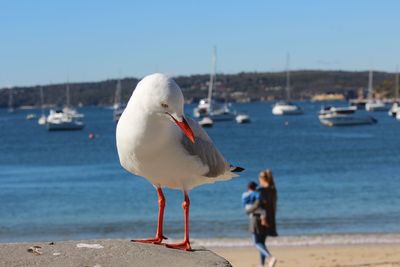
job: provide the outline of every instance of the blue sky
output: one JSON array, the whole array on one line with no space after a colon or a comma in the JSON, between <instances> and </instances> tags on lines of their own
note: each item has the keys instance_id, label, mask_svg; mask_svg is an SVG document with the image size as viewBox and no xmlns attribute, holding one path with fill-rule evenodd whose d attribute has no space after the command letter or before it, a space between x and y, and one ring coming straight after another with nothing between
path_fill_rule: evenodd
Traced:
<instances>
[{"instance_id":1,"label":"blue sky","mask_svg":"<svg viewBox=\"0 0 400 267\"><path fill-rule=\"evenodd\" d=\"M366 70L370 68L387 71L394 71L396 64L400 63L399 49L400 45L400 1L336 0L294 1L285 0L275 1L229 1L215 0L149 1L53 0L0 0L0 86L45 84L69 81L94 81L127 76L141 77L156 71L174 75L206 73L210 72L212 47L216 44L218 52L218 72L235 73L242 71L278 71L284 69L286 54L290 53L292 69L321 69Z\"/></svg>"}]
</instances>

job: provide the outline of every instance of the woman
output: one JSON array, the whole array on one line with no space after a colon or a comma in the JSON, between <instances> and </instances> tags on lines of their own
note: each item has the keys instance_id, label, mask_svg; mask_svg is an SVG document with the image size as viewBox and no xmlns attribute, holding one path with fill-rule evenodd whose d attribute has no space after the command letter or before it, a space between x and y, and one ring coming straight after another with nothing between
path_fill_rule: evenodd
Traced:
<instances>
[{"instance_id":1,"label":"woman","mask_svg":"<svg viewBox=\"0 0 400 267\"><path fill-rule=\"evenodd\" d=\"M276 216L277 198L277 192L274 181L272 173L270 170L266 170L259 173L259 184L260 186L258 190L259 197L254 203L251 208L246 211L253 214L250 218L250 225L249 229L253 236L253 240L256 247L260 252L260 260L261 266L264 266L266 258L269 258L269 267L275 266L276 260L271 254L266 247L265 243L267 236L277 236L275 214ZM259 215L255 211L260 208L264 209L266 212L267 222L266 224L262 223Z\"/></svg>"}]
</instances>

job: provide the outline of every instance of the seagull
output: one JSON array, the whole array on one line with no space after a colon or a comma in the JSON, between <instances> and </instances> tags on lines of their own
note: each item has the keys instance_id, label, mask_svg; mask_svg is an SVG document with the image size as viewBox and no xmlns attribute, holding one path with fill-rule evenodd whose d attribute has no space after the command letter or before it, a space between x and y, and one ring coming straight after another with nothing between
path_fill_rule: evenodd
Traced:
<instances>
[{"instance_id":1,"label":"seagull","mask_svg":"<svg viewBox=\"0 0 400 267\"><path fill-rule=\"evenodd\" d=\"M192 189L203 184L208 184L231 179L245 169L230 165L216 147L208 135L196 121L184 116L184 98L181 90L172 77L158 73L145 76L137 85L117 125L116 134L116 141L119 159L122 167L132 174L146 178L155 188L157 192L159 205L157 231L154 238L141 240L131 240L135 242L162 244L163 239L167 239L163 234L163 224L164 210L166 203L162 188L176 189L183 191L184 197L182 205L184 213L184 242L173 244L165 244L166 247L191 251L189 236L189 211L190 203L188 192Z\"/></svg>"}]
</instances>

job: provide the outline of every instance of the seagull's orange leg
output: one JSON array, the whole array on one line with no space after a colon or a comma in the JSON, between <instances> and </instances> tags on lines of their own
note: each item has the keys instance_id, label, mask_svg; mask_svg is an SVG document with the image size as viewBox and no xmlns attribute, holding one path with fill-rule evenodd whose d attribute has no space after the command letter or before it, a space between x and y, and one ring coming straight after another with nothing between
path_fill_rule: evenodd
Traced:
<instances>
[{"instance_id":1,"label":"seagull's orange leg","mask_svg":"<svg viewBox=\"0 0 400 267\"><path fill-rule=\"evenodd\" d=\"M189 213L190 201L188 195L186 191L184 191L184 200L182 204L182 208L184 209L184 238L183 242L175 244L166 244L167 247L172 248L184 250L188 251L192 250L191 247L189 239Z\"/></svg>"},{"instance_id":2,"label":"seagull's orange leg","mask_svg":"<svg viewBox=\"0 0 400 267\"><path fill-rule=\"evenodd\" d=\"M157 244L161 244L161 243L164 239L168 239L163 235L163 219L164 215L165 203L166 203L164 195L160 187L157 187L158 201L159 206L158 221L157 230L155 238L150 239L138 240L130 240L133 242L150 243Z\"/></svg>"}]
</instances>

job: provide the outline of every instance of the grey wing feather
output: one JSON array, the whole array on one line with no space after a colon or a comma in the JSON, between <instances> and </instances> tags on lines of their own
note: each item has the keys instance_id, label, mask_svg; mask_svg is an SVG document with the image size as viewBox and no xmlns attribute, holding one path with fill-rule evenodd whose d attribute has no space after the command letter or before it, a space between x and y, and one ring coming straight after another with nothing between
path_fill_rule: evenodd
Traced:
<instances>
[{"instance_id":1,"label":"grey wing feather","mask_svg":"<svg viewBox=\"0 0 400 267\"><path fill-rule=\"evenodd\" d=\"M221 175L225 173L230 170L230 166L215 146L209 136L197 122L189 118L185 118L194 133L195 137L195 143L192 143L187 137L183 135L181 141L182 144L185 149L190 155L197 156L200 158L201 162L209 167L209 171L203 176L210 177L216 177Z\"/></svg>"}]
</instances>

